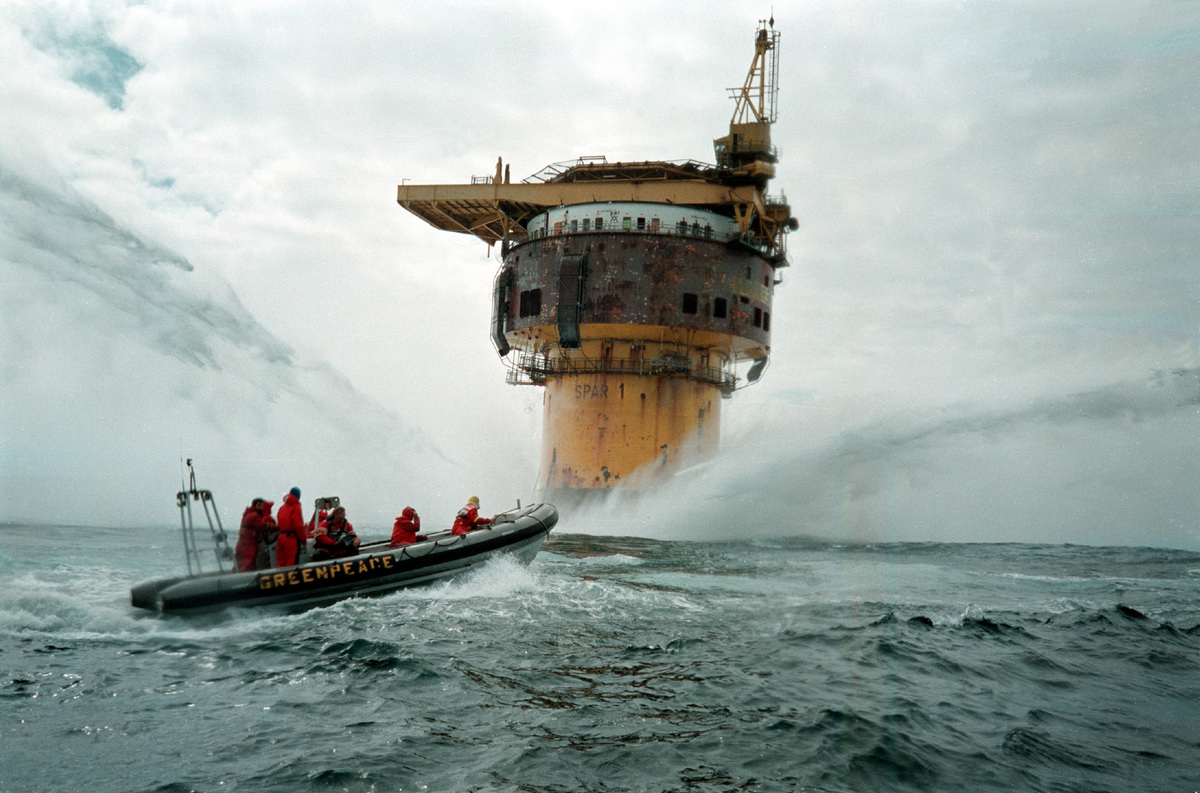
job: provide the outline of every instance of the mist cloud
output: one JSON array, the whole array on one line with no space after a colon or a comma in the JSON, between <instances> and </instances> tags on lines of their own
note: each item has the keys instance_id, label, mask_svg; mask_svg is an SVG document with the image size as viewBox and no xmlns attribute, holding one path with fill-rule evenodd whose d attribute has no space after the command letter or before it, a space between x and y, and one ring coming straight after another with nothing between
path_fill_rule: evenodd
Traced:
<instances>
[{"instance_id":1,"label":"mist cloud","mask_svg":"<svg viewBox=\"0 0 1200 793\"><path fill-rule=\"evenodd\" d=\"M1100 545L1162 545L1194 549L1200 542L1194 516L1200 501L1193 484L1200 475L1200 461L1194 452L1200 426L1200 370L1178 370L1081 393L1031 397L991 409L975 402L900 411L885 405L858 409L826 423L816 419L825 411L820 404L744 422L716 459L685 472L653 499L616 498L571 518L571 526L595 533L630 534L675 539L736 540L792 534L860 542L920 541L943 542L1065 542Z\"/></svg>"},{"instance_id":2,"label":"mist cloud","mask_svg":"<svg viewBox=\"0 0 1200 793\"><path fill-rule=\"evenodd\" d=\"M573 156L707 160L733 109L721 89L742 82L760 9L717 3L677 9L619 3L601 14L563 4L445 4L420 11L370 2L291 8L262 4L29 4L9 4L0 19L4 121L4 504L41 512L47 491L64 517L88 512L57 494L114 492L114 515L156 511L140 494L177 475L179 445L228 469L229 490L271 493L298 470L315 483L343 470L360 503L404 500L426 488L437 512L478 487L486 502L526 497L535 477L540 391L509 388L486 336L493 261L480 242L432 230L394 205L398 182L466 182L504 157L516 178ZM1196 544L1195 427L1189 374L1200 368L1200 39L1200 3L906 3L852 1L775 8L782 38L776 191L785 191L802 226L790 239L793 263L775 297L772 364L762 382L725 403L723 454L620 522L628 530L695 536L799 531L823 536Z\"/></svg>"},{"instance_id":3,"label":"mist cloud","mask_svg":"<svg viewBox=\"0 0 1200 793\"><path fill-rule=\"evenodd\" d=\"M8 519L155 523L180 476L180 456L194 457L209 487L233 499L262 495L274 498L300 482L311 495L345 493L351 503L383 491L415 495L413 491L437 489L436 474L449 462L421 433L360 394L327 364L299 362L295 352L265 331L217 275L200 276L186 259L129 231L84 198L31 182L7 169L0 169L0 208L9 223L0 250L5 288L3 512ZM393 505L373 502L361 515L382 522Z\"/></svg>"}]
</instances>

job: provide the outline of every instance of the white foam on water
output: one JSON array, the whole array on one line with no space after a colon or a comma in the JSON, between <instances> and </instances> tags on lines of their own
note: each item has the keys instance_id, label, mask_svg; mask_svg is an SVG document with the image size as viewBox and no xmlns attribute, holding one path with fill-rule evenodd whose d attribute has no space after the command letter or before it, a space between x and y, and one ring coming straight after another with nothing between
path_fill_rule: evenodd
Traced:
<instances>
[{"instance_id":1,"label":"white foam on water","mask_svg":"<svg viewBox=\"0 0 1200 793\"><path fill-rule=\"evenodd\" d=\"M539 579L530 567L505 554L492 557L463 575L442 583L424 587L417 587L401 590L390 597L406 599L451 601L478 598L504 598L520 592L535 591L539 586Z\"/></svg>"}]
</instances>

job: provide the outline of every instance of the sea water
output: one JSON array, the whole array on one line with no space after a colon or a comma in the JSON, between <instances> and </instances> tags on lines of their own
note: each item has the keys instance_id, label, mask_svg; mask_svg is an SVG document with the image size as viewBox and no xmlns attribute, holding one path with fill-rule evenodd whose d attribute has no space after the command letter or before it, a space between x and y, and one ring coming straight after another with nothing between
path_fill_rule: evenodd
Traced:
<instances>
[{"instance_id":1,"label":"sea water","mask_svg":"<svg viewBox=\"0 0 1200 793\"><path fill-rule=\"evenodd\" d=\"M128 606L130 585L184 568L177 530L8 526L0 534L0 792L49 791L527 791L1088 791L1190 793L1200 789L1200 554L1158 549L1023 545L843 544L801 539L692 543L556 534L529 568L500 559L461 580L297 613L235 610L199 618L161 617Z\"/></svg>"}]
</instances>

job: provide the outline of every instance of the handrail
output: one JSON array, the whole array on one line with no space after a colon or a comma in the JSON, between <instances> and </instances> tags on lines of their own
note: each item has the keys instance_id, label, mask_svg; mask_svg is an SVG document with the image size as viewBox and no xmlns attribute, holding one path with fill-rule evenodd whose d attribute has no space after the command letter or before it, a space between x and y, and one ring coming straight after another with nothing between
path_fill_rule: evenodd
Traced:
<instances>
[{"instance_id":1,"label":"handrail","mask_svg":"<svg viewBox=\"0 0 1200 793\"><path fill-rule=\"evenodd\" d=\"M667 165L689 170L695 170L698 176L717 169L716 165L688 158L675 160L642 162L634 161L609 163L605 155L596 156L582 156L572 160L561 161L549 164L538 171L522 180L523 183L545 183L575 167L592 165L625 166L633 167L651 165Z\"/></svg>"},{"instance_id":2,"label":"handrail","mask_svg":"<svg viewBox=\"0 0 1200 793\"><path fill-rule=\"evenodd\" d=\"M736 388L737 376L721 367L693 367L685 356L660 356L656 358L625 359L550 358L546 355L534 352L525 354L512 364L506 382L513 385L540 384L550 377L572 374L663 375L676 375L686 379L709 383L730 391ZM521 374L526 375L527 379L522 379Z\"/></svg>"},{"instance_id":3,"label":"handrail","mask_svg":"<svg viewBox=\"0 0 1200 793\"><path fill-rule=\"evenodd\" d=\"M189 575L203 573L202 553L196 533L197 529L191 507L193 500L201 503L213 542L213 550L218 571L224 571L223 561L231 562L230 571L234 569L234 554L228 543L228 536L224 529L211 491L197 488L195 474L191 459L187 459L187 465L190 475L188 489L177 492L177 505L180 509L183 540L186 561Z\"/></svg>"},{"instance_id":4,"label":"handrail","mask_svg":"<svg viewBox=\"0 0 1200 793\"><path fill-rule=\"evenodd\" d=\"M728 244L736 240L747 245L765 256L770 254L772 244L769 238L752 232L737 231L726 233L709 226L699 227L695 224L688 224L686 228L678 223L674 224L664 223L653 229L648 223L645 229L628 229L609 227L601 229L578 229L574 231L566 230L536 229L522 237L515 238L513 244L520 245L542 239L580 235L617 234L627 235L670 236L686 237ZM773 203L769 205L787 205Z\"/></svg>"}]
</instances>

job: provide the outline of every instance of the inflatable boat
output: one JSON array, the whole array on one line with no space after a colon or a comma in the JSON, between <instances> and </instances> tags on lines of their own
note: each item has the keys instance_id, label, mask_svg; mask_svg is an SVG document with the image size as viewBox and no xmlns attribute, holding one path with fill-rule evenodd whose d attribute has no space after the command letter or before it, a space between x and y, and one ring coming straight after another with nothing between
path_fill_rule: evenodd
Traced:
<instances>
[{"instance_id":1,"label":"inflatable boat","mask_svg":"<svg viewBox=\"0 0 1200 793\"><path fill-rule=\"evenodd\" d=\"M492 523L461 535L431 534L422 542L391 549L387 541L362 544L357 555L251 572L192 572L192 558L200 556L188 519L184 517L184 537L189 559L189 574L139 583L131 589L132 606L166 614L191 614L237 607L276 606L290 608L309 608L356 596L376 595L411 586L425 585L464 573L500 554L508 554L526 565L532 561L559 517L554 505L539 503L498 514ZM205 505L205 514L209 514L210 492L193 489L179 493L180 507L190 516L190 495ZM217 562L228 555L223 530L218 525L213 532L217 542Z\"/></svg>"}]
</instances>

